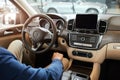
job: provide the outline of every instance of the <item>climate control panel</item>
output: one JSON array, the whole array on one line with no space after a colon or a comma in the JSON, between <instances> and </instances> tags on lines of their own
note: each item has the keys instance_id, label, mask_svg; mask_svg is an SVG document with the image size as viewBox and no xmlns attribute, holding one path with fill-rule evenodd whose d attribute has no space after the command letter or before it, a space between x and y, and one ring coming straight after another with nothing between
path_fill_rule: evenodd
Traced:
<instances>
[{"instance_id":1,"label":"climate control panel","mask_svg":"<svg viewBox=\"0 0 120 80\"><path fill-rule=\"evenodd\" d=\"M98 34L93 34L95 35L91 34L77 33L69 33L69 45L72 47L80 48L85 49L97 49L101 41L102 37L102 36Z\"/></svg>"},{"instance_id":2,"label":"climate control panel","mask_svg":"<svg viewBox=\"0 0 120 80\"><path fill-rule=\"evenodd\" d=\"M91 52L87 52L79 51L74 51L71 53L75 56L85 57L88 58L92 58L93 56Z\"/></svg>"}]
</instances>

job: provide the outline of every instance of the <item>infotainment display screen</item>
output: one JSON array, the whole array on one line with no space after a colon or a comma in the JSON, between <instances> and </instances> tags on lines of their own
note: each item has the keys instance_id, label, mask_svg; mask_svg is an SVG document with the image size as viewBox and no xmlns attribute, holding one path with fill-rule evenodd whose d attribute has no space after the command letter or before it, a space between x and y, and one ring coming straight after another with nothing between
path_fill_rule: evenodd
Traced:
<instances>
[{"instance_id":1,"label":"infotainment display screen","mask_svg":"<svg viewBox=\"0 0 120 80\"><path fill-rule=\"evenodd\" d=\"M97 30L97 21L98 17L97 14L77 14L76 16L75 23L75 27L73 28L80 30Z\"/></svg>"}]
</instances>

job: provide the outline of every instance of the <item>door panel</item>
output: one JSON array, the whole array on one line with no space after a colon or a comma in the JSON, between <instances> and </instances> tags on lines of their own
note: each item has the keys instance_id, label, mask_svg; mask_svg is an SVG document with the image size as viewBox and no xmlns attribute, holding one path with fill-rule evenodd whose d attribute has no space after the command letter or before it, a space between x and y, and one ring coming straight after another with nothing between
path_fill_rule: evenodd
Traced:
<instances>
[{"instance_id":1,"label":"door panel","mask_svg":"<svg viewBox=\"0 0 120 80\"><path fill-rule=\"evenodd\" d=\"M1 28L0 29L0 46L7 48L9 44L10 43L14 40L19 39L21 40L22 34L21 36L22 25L13 25L15 26L7 27L9 26Z\"/></svg>"}]
</instances>

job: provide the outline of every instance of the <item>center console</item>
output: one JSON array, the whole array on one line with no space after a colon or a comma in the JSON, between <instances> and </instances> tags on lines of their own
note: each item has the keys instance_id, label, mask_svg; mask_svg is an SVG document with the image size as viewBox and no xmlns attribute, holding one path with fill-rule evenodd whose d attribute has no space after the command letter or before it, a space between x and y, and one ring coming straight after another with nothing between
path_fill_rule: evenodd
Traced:
<instances>
[{"instance_id":1,"label":"center console","mask_svg":"<svg viewBox=\"0 0 120 80\"><path fill-rule=\"evenodd\" d=\"M76 17L76 19L75 19L72 31L69 33L69 45L72 47L84 49L97 49L101 41L102 37L103 36L99 34L98 29L98 18L97 14L77 14Z\"/></svg>"},{"instance_id":2,"label":"center console","mask_svg":"<svg viewBox=\"0 0 120 80\"><path fill-rule=\"evenodd\" d=\"M97 14L77 14L75 20L74 18L74 22L71 30L70 31L68 35L69 35L69 46L72 47L73 47L73 49L71 53L74 58L72 62L72 64L71 68L67 71L66 70L63 74L62 80L90 80L90 75L93 69L93 65L92 61L91 63L89 62L85 62L75 59L75 57L78 58L84 57L84 59L90 59L94 57L93 53L91 52L89 52L89 50L93 50L98 49L100 44L102 40L103 34L102 36L101 32L104 33L98 29L100 29L99 25L98 16ZM107 24L103 24L100 26L105 25ZM80 50L83 49L85 50ZM104 23L103 21L102 23ZM87 65L84 65L85 64ZM92 66L89 66L90 65Z\"/></svg>"},{"instance_id":3,"label":"center console","mask_svg":"<svg viewBox=\"0 0 120 80\"><path fill-rule=\"evenodd\" d=\"M60 80L90 80L90 76L89 76L91 72L93 67L93 63L84 62L75 60L72 62L72 65L69 70L63 72L62 79Z\"/></svg>"},{"instance_id":4,"label":"center console","mask_svg":"<svg viewBox=\"0 0 120 80\"><path fill-rule=\"evenodd\" d=\"M73 47L85 49L97 49L101 41L102 37L101 35L96 34L92 35L94 34L87 34L75 32L73 32L69 34L69 44L72 48Z\"/></svg>"},{"instance_id":5,"label":"center console","mask_svg":"<svg viewBox=\"0 0 120 80\"><path fill-rule=\"evenodd\" d=\"M93 50L98 49L98 47L102 39L102 36L98 34L93 34L95 35L91 34L77 33L71 32L73 33L69 33L69 45L72 47L79 49L83 49L90 50L88 49ZM91 52L87 52L83 51L85 52L81 51L73 50L72 53L73 56L77 56L89 58L92 58L93 56Z\"/></svg>"},{"instance_id":6,"label":"center console","mask_svg":"<svg viewBox=\"0 0 120 80\"><path fill-rule=\"evenodd\" d=\"M85 74L80 73L71 71L71 70L67 71L66 71L63 73L62 80L89 80L89 76Z\"/></svg>"}]
</instances>

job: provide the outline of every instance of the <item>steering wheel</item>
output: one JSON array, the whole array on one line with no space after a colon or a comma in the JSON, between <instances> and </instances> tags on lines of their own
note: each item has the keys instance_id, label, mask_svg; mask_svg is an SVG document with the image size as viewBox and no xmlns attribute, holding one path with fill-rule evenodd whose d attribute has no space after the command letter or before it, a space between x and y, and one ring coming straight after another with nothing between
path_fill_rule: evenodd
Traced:
<instances>
[{"instance_id":1,"label":"steering wheel","mask_svg":"<svg viewBox=\"0 0 120 80\"><path fill-rule=\"evenodd\" d=\"M53 45L56 39L56 37L57 31L54 23L52 19L48 16L44 14L39 14L35 15L27 19L23 26L22 31L22 40L24 44L24 45L30 52L40 54L45 52L49 50ZM41 26L40 23L41 20L48 22L45 24L50 24L48 25L47 26L47 30L45 26Z\"/></svg>"}]
</instances>

